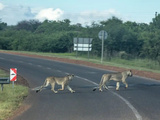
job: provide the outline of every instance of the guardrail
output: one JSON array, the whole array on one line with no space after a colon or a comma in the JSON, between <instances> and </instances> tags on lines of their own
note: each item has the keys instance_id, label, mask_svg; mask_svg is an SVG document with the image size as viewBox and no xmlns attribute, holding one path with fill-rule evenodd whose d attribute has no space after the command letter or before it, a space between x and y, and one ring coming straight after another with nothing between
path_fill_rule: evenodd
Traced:
<instances>
[{"instance_id":1,"label":"guardrail","mask_svg":"<svg viewBox=\"0 0 160 120\"><path fill-rule=\"evenodd\" d=\"M9 77L0 77L1 90L3 91L3 84L9 84L10 82L10 81Z\"/></svg>"}]
</instances>

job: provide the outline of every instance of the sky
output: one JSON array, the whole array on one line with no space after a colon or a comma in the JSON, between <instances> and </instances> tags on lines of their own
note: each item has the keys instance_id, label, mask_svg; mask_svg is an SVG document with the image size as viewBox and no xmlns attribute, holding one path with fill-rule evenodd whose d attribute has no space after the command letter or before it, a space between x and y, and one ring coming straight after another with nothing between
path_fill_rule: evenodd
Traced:
<instances>
[{"instance_id":1,"label":"sky","mask_svg":"<svg viewBox=\"0 0 160 120\"><path fill-rule=\"evenodd\" d=\"M89 25L93 22L97 22L98 23L101 21L107 20L113 16L114 16L120 19L124 22L129 21L140 23L145 23L149 24L155 16L155 12L160 13L160 0L0 0L0 18L1 22L5 22L9 25L15 25L19 22L25 20L31 20L35 19L40 21L41 22L42 22L47 19L50 20L60 20L69 19L71 22L71 24L75 24L79 23L83 25Z\"/></svg>"}]
</instances>

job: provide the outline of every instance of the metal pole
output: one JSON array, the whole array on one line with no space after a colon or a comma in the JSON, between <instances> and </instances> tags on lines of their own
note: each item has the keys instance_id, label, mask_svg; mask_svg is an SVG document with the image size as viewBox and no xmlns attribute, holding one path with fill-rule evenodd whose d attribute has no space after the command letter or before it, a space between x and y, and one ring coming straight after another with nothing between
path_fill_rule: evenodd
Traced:
<instances>
[{"instance_id":1,"label":"metal pole","mask_svg":"<svg viewBox=\"0 0 160 120\"><path fill-rule=\"evenodd\" d=\"M76 55L76 59L78 56L78 44L79 40L77 36L77 44Z\"/></svg>"},{"instance_id":2,"label":"metal pole","mask_svg":"<svg viewBox=\"0 0 160 120\"><path fill-rule=\"evenodd\" d=\"M90 37L89 39L88 50L88 61L89 59L89 55L90 43Z\"/></svg>"},{"instance_id":3,"label":"metal pole","mask_svg":"<svg viewBox=\"0 0 160 120\"><path fill-rule=\"evenodd\" d=\"M14 81L12 81L12 88L14 88Z\"/></svg>"},{"instance_id":4,"label":"metal pole","mask_svg":"<svg viewBox=\"0 0 160 120\"><path fill-rule=\"evenodd\" d=\"M104 32L102 32L102 43L101 56L101 64L103 61L103 54L104 42Z\"/></svg>"},{"instance_id":5,"label":"metal pole","mask_svg":"<svg viewBox=\"0 0 160 120\"><path fill-rule=\"evenodd\" d=\"M1 84L1 91L3 91L3 84Z\"/></svg>"}]
</instances>

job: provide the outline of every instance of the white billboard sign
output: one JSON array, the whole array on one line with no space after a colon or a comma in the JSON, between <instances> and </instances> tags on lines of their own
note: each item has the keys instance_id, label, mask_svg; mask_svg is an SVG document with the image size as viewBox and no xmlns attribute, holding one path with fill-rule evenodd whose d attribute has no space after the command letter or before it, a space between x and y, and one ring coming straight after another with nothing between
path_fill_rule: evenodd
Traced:
<instances>
[{"instance_id":1,"label":"white billboard sign","mask_svg":"<svg viewBox=\"0 0 160 120\"><path fill-rule=\"evenodd\" d=\"M92 45L93 44L74 44L74 51L91 51Z\"/></svg>"},{"instance_id":2,"label":"white billboard sign","mask_svg":"<svg viewBox=\"0 0 160 120\"><path fill-rule=\"evenodd\" d=\"M73 40L74 44L74 51L91 51L92 49L92 44L91 43L93 39L91 38L74 38L74 42Z\"/></svg>"}]
</instances>

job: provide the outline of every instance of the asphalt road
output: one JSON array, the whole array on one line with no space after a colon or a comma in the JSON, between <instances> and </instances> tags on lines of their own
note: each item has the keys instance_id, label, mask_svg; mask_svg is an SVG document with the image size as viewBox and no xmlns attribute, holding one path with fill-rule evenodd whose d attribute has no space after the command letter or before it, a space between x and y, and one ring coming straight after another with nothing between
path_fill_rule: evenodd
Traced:
<instances>
[{"instance_id":1,"label":"asphalt road","mask_svg":"<svg viewBox=\"0 0 160 120\"><path fill-rule=\"evenodd\" d=\"M0 67L7 69L14 68L18 68L18 73L25 78L28 82L30 86L30 94L24 103L27 109L15 118L13 120L160 120L160 82L155 80L148 79L135 76L128 78L127 81L129 85L129 89L124 89L124 85L121 84L120 91L115 91L115 82L109 83L109 89L102 92L97 91L93 92L92 90L99 82L103 73L111 72L109 71L88 67L78 65L59 62L42 59L6 54L0 53ZM71 94L67 89L64 91L59 91L56 95L51 91L49 87L38 93L32 90L34 88L42 85L46 77L51 76L63 76L69 73L76 75L73 80L70 84L71 88L77 92ZM60 86L56 86L57 90Z\"/></svg>"}]
</instances>

